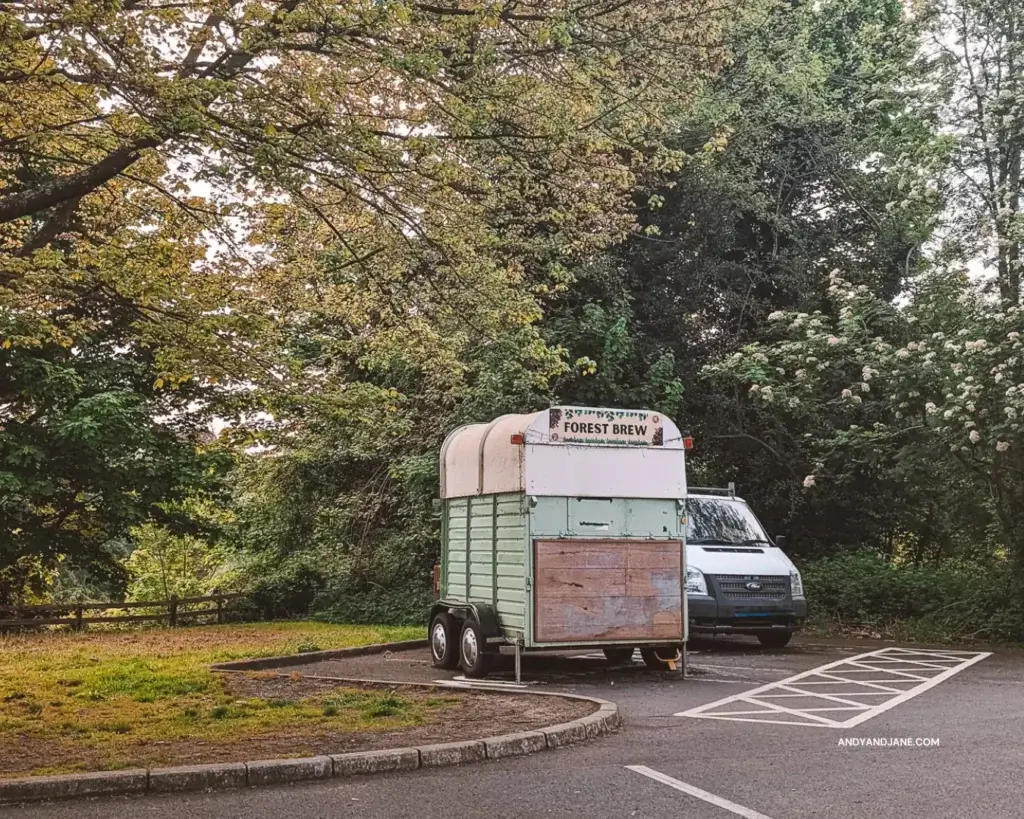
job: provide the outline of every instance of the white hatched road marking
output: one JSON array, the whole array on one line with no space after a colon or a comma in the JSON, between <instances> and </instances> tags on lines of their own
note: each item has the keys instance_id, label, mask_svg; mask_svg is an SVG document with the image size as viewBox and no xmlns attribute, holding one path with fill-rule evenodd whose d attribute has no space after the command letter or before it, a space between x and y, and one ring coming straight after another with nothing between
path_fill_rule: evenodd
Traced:
<instances>
[{"instance_id":1,"label":"white hatched road marking","mask_svg":"<svg viewBox=\"0 0 1024 819\"><path fill-rule=\"evenodd\" d=\"M666 785L676 790L748 819L770 819L763 814L663 774L646 766L639 765L635 766L624 766L629 770Z\"/></svg>"},{"instance_id":2,"label":"white hatched road marking","mask_svg":"<svg viewBox=\"0 0 1024 819\"><path fill-rule=\"evenodd\" d=\"M991 652L938 651L897 648L893 647L866 653L827 664L800 674L678 713L674 716L736 721L838 728L851 728L928 690L970 666L990 656ZM807 707L790 707L773 701L802 699L812 703ZM846 719L839 718L839 712L858 712ZM811 686L830 686L835 690L827 690ZM836 720L822 714L835 712ZM865 703L861 698L873 698Z\"/></svg>"}]
</instances>

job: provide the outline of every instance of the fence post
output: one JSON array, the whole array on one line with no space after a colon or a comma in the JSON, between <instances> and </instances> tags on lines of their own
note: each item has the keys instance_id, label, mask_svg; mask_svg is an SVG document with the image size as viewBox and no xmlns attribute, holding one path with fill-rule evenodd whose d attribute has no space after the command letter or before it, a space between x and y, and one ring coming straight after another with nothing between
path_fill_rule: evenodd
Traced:
<instances>
[{"instance_id":1,"label":"fence post","mask_svg":"<svg viewBox=\"0 0 1024 819\"><path fill-rule=\"evenodd\" d=\"M84 615L84 606L81 604L77 606L75 613L75 622L73 627L75 632L82 632L84 628L84 623L83 619Z\"/></svg>"},{"instance_id":2,"label":"fence post","mask_svg":"<svg viewBox=\"0 0 1024 819\"><path fill-rule=\"evenodd\" d=\"M216 600L217 606L217 623L222 625L223 621L223 600L221 599Z\"/></svg>"},{"instance_id":3,"label":"fence post","mask_svg":"<svg viewBox=\"0 0 1024 819\"><path fill-rule=\"evenodd\" d=\"M170 596L168 607L168 612L169 626L173 628L177 625L177 619L178 597L175 593Z\"/></svg>"}]
</instances>

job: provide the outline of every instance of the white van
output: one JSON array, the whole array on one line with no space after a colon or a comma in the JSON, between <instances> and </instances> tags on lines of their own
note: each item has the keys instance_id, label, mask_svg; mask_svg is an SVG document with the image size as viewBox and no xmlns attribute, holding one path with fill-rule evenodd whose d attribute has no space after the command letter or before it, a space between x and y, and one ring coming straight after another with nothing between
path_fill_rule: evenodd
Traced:
<instances>
[{"instance_id":1,"label":"white van","mask_svg":"<svg viewBox=\"0 0 1024 819\"><path fill-rule=\"evenodd\" d=\"M793 634L803 626L807 611L801 577L795 566L782 550L786 538L778 536L773 541L745 501L736 496L731 485L728 490L692 489L687 497L686 522L686 584L690 635L694 637L733 634L756 636L765 648L782 648L788 644Z\"/></svg>"}]
</instances>

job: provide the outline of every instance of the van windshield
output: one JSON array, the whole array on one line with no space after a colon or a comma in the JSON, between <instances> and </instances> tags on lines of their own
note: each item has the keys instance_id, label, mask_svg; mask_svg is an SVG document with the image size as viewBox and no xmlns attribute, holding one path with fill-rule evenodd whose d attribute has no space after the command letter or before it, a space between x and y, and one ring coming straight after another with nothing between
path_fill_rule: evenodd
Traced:
<instances>
[{"instance_id":1,"label":"van windshield","mask_svg":"<svg viewBox=\"0 0 1024 819\"><path fill-rule=\"evenodd\" d=\"M727 498L701 498L689 497L687 503L686 541L693 544L742 545L758 544L771 545L764 530L753 513L743 501Z\"/></svg>"}]
</instances>

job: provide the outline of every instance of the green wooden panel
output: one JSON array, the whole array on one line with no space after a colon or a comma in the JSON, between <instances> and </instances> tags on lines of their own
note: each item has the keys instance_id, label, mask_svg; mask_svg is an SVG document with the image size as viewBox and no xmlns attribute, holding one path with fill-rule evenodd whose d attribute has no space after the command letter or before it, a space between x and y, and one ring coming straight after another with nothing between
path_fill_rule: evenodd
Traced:
<instances>
[{"instance_id":1,"label":"green wooden panel","mask_svg":"<svg viewBox=\"0 0 1024 819\"><path fill-rule=\"evenodd\" d=\"M499 620L507 637L521 636L525 625L526 599L524 572L526 564L526 504L522 495L510 494L457 499L446 502L446 519L443 575L449 599L491 603L495 606Z\"/></svg>"},{"instance_id":2,"label":"green wooden panel","mask_svg":"<svg viewBox=\"0 0 1024 819\"><path fill-rule=\"evenodd\" d=\"M631 499L626 502L626 529L632 536L647 536L657 538L678 538L682 535L679 509L676 504L670 501L647 499Z\"/></svg>"},{"instance_id":3,"label":"green wooden panel","mask_svg":"<svg viewBox=\"0 0 1024 819\"><path fill-rule=\"evenodd\" d=\"M523 637L525 632L526 598L524 573L527 538L527 506L525 497L521 495L498 496L496 526L494 532L494 573L496 608L500 622L507 637L512 638Z\"/></svg>"},{"instance_id":4,"label":"green wooden panel","mask_svg":"<svg viewBox=\"0 0 1024 819\"><path fill-rule=\"evenodd\" d=\"M568 498L568 525L570 531L582 536L599 537L619 537L626 533L626 501L622 499Z\"/></svg>"},{"instance_id":5,"label":"green wooden panel","mask_svg":"<svg viewBox=\"0 0 1024 819\"><path fill-rule=\"evenodd\" d=\"M537 505L530 510L529 518L530 532L532 538L541 537L556 537L563 536L569 530L567 504L568 498L542 497L537 499Z\"/></svg>"}]
</instances>

